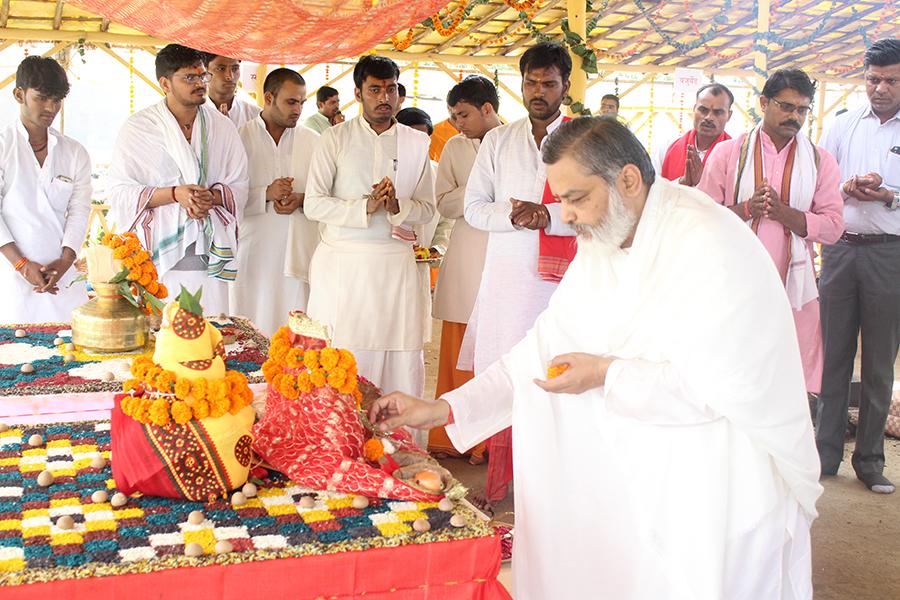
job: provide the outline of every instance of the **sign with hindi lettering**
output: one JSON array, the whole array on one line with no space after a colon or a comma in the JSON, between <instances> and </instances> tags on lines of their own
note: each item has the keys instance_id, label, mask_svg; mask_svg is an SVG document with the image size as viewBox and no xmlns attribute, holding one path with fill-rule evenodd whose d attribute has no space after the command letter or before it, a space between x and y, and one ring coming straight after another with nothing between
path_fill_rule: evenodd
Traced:
<instances>
[{"instance_id":1,"label":"sign with hindi lettering","mask_svg":"<svg viewBox=\"0 0 900 600\"><path fill-rule=\"evenodd\" d=\"M703 71L699 69L681 68L676 68L674 74L674 83L673 90L675 94L683 94L686 96L691 96L695 94L696 90L702 86L705 81Z\"/></svg>"}]
</instances>

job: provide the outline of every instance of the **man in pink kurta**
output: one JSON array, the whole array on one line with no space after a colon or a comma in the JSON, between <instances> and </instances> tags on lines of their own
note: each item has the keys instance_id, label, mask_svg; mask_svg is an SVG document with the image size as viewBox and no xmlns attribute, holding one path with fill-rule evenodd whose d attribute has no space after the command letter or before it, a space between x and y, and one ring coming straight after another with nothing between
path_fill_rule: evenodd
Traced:
<instances>
[{"instance_id":1,"label":"man in pink kurta","mask_svg":"<svg viewBox=\"0 0 900 600\"><path fill-rule=\"evenodd\" d=\"M771 256L784 282L793 310L808 393L818 393L821 387L823 360L823 346L820 326L818 294L812 265L813 243L832 244L840 238L844 227L842 214L843 204L839 191L840 173L836 160L825 150L815 146L800 132L815 92L813 82L801 70L781 70L772 75L766 83L760 98L763 120L754 130L718 145L708 159L698 187L717 202L726 206L753 228Z\"/></svg>"}]
</instances>

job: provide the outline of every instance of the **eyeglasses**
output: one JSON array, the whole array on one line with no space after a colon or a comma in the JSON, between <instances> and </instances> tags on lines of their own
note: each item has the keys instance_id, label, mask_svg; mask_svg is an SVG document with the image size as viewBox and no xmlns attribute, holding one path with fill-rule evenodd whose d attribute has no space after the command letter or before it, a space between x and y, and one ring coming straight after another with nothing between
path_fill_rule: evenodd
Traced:
<instances>
[{"instance_id":1,"label":"eyeglasses","mask_svg":"<svg viewBox=\"0 0 900 600\"><path fill-rule=\"evenodd\" d=\"M206 72L199 74L193 74L179 75L179 77L188 84L195 85L202 82L204 84L208 83L212 78L212 74L208 72Z\"/></svg>"},{"instance_id":2,"label":"eyeglasses","mask_svg":"<svg viewBox=\"0 0 900 600\"><path fill-rule=\"evenodd\" d=\"M808 106L797 106L797 105L780 101L774 98L769 99L776 104L784 113L789 114L796 112L801 118L805 118L809 113L812 107Z\"/></svg>"},{"instance_id":3,"label":"eyeglasses","mask_svg":"<svg viewBox=\"0 0 900 600\"><path fill-rule=\"evenodd\" d=\"M878 87L881 83L885 83L889 87L893 87L897 85L900 80L893 78L886 78L875 76L870 75L865 78L867 84L874 87Z\"/></svg>"}]
</instances>

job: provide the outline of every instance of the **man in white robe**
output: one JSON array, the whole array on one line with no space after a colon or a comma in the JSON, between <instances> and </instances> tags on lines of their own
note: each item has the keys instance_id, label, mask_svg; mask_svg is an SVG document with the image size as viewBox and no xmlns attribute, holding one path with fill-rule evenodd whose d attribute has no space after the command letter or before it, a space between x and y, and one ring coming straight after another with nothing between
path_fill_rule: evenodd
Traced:
<instances>
[{"instance_id":1,"label":"man in white robe","mask_svg":"<svg viewBox=\"0 0 900 600\"><path fill-rule=\"evenodd\" d=\"M156 59L157 76L166 95L160 102L130 116L121 130L114 149L110 170L110 219L120 232L134 230L150 253L161 278L173 298L177 296L182 285L192 291L203 287L202 303L207 314L228 313L228 282L234 280L237 273L237 251L238 229L248 192L247 158L236 129L230 121L217 111L205 105L208 74L204 69L200 52L171 43L160 51Z\"/></svg>"},{"instance_id":2,"label":"man in white robe","mask_svg":"<svg viewBox=\"0 0 900 600\"><path fill-rule=\"evenodd\" d=\"M450 421L447 431L455 445L462 450L512 424L514 439L516 531L513 553L514 594L517 600L605 598L623 600L811 600L810 528L821 487L801 361L790 306L770 257L749 229L702 193L655 177L648 154L624 125L598 116L565 123L543 148L552 189L562 200L563 219L579 228L579 250L553 298L526 337L505 356L467 384L431 404L396 393L377 400L370 416L384 431L399 426L432 426ZM761 320L747 306L766 306L766 318ZM569 368L552 379L547 366Z\"/></svg>"},{"instance_id":3,"label":"man in white robe","mask_svg":"<svg viewBox=\"0 0 900 600\"><path fill-rule=\"evenodd\" d=\"M0 269L0 323L65 322L70 320L72 311L87 300L84 284L71 283L76 275L72 265L83 242L90 208L91 188L91 168L89 156L82 145L50 128L70 88L65 72L54 59L30 56L18 66L13 94L20 107L20 116L0 131L0 250L7 262Z\"/></svg>"},{"instance_id":4,"label":"man in white robe","mask_svg":"<svg viewBox=\"0 0 900 600\"><path fill-rule=\"evenodd\" d=\"M310 267L309 315L331 328L334 346L349 348L356 356L360 374L384 389L403 389L420 396L424 390L423 321L425 315L419 277L410 240L399 229L430 222L435 214L432 172L428 155L429 136L394 121L399 70L392 60L370 55L361 59L354 70L355 94L362 107L362 115L324 131L312 158L303 208L308 219L320 222L322 239L315 251Z\"/></svg>"},{"instance_id":5,"label":"man in white robe","mask_svg":"<svg viewBox=\"0 0 900 600\"><path fill-rule=\"evenodd\" d=\"M309 291L308 280L308 264L319 238L317 225L308 221L303 214L304 193L311 155L319 136L312 130L297 126L306 96L306 81L295 71L280 67L268 74L264 83L265 105L260 116L246 123L239 132L248 156L249 166L249 196L240 230L238 261L238 276L230 286L230 306L233 314L247 316L267 337L271 337L280 326L286 323L290 310L306 310ZM285 260L288 252L303 256L299 262L306 267L296 276L285 275ZM288 250L289 228L295 228Z\"/></svg>"},{"instance_id":6,"label":"man in white robe","mask_svg":"<svg viewBox=\"0 0 900 600\"><path fill-rule=\"evenodd\" d=\"M205 67L212 76L209 86L206 104L228 117L237 129L260 114L261 108L256 104L240 97L238 93L238 83L241 77L241 60L208 53L202 53Z\"/></svg>"},{"instance_id":7,"label":"man in white robe","mask_svg":"<svg viewBox=\"0 0 900 600\"><path fill-rule=\"evenodd\" d=\"M547 171L540 159L540 144L565 120L559 108L569 88L571 60L566 50L557 44L541 42L522 54L519 67L523 78L522 91L528 117L493 129L484 136L466 186L464 215L467 223L477 229L489 232L484 268L477 297L460 350L458 369L482 372L520 340L549 301L564 268L554 272L542 272L541 244L548 238L575 235L560 218L559 202L544 203ZM484 495L475 497L475 503L485 510L505 497L512 474L509 431L504 431L488 442L488 471Z\"/></svg>"}]
</instances>

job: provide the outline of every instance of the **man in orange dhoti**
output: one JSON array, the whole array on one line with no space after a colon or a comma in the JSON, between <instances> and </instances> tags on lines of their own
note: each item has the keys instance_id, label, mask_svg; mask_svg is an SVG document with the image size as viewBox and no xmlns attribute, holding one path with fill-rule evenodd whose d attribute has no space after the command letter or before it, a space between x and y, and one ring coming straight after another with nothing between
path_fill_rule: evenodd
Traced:
<instances>
[{"instance_id":1,"label":"man in orange dhoti","mask_svg":"<svg viewBox=\"0 0 900 600\"><path fill-rule=\"evenodd\" d=\"M443 321L438 374L435 398L463 385L475 375L471 370L457 369L460 348L481 280L488 234L469 225L463 217L466 184L482 139L492 129L501 124L497 113L499 102L496 88L486 77L470 76L452 88L447 97L448 110L461 133L449 139L444 147L436 175L435 194L438 212L444 217L455 220L435 291L432 316ZM443 428L439 427L431 430L428 449L440 453L457 454ZM470 464L482 464L485 445L481 443L471 450Z\"/></svg>"}]
</instances>

